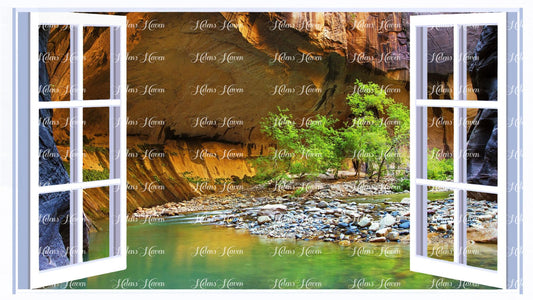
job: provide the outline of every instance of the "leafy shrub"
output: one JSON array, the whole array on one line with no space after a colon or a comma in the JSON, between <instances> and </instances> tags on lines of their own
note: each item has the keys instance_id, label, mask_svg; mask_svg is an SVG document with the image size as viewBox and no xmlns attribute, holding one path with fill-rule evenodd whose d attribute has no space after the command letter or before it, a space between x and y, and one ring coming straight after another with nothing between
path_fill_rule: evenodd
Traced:
<instances>
[{"instance_id":1,"label":"leafy shrub","mask_svg":"<svg viewBox=\"0 0 533 300\"><path fill-rule=\"evenodd\" d=\"M109 179L109 169L106 168L102 170L86 169L83 170L83 181L88 181L105 180Z\"/></svg>"},{"instance_id":2,"label":"leafy shrub","mask_svg":"<svg viewBox=\"0 0 533 300\"><path fill-rule=\"evenodd\" d=\"M195 184L200 183L207 182L208 180L204 178L202 178L198 176L191 176L192 172L191 171L187 171L180 174L185 178L185 179L191 183Z\"/></svg>"},{"instance_id":3,"label":"leafy shrub","mask_svg":"<svg viewBox=\"0 0 533 300\"><path fill-rule=\"evenodd\" d=\"M449 180L453 179L453 159L449 158L440 159L435 156L430 154L427 159L427 175L428 179L439 180ZM433 149L434 154L437 149Z\"/></svg>"},{"instance_id":4,"label":"leafy shrub","mask_svg":"<svg viewBox=\"0 0 533 300\"><path fill-rule=\"evenodd\" d=\"M410 180L408 179L402 179L398 181L393 185L392 190L395 192L402 192L406 190L410 190Z\"/></svg>"},{"instance_id":5,"label":"leafy shrub","mask_svg":"<svg viewBox=\"0 0 533 300\"><path fill-rule=\"evenodd\" d=\"M307 190L303 187L299 187L293 194L294 197L298 197L305 193L306 191Z\"/></svg>"}]
</instances>

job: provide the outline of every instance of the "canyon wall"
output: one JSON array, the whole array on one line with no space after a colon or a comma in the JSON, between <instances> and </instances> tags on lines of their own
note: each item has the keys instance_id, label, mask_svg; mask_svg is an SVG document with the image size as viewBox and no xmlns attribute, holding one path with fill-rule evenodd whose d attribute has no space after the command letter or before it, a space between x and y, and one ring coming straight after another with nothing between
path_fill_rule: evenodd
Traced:
<instances>
[{"instance_id":1,"label":"canyon wall","mask_svg":"<svg viewBox=\"0 0 533 300\"><path fill-rule=\"evenodd\" d=\"M254 171L246 160L264 154L274 145L260 130L260 120L270 112L288 108L297 119L305 121L317 114L330 115L342 121L349 118L350 112L346 104L346 96L354 91L354 80L377 82L397 102L409 105L409 13L315 13L127 13L128 87L128 212L138 207L188 199L198 194L190 178L226 179L253 175ZM84 99L106 99L113 91L109 91L109 31L104 28L90 27L84 31ZM109 164L106 158L109 137L106 110L87 108L84 112L84 133L87 144L84 165L88 169L105 174ZM50 56L45 62L50 76L51 95L53 102L69 99L69 30L52 29L48 45ZM448 122L430 132L428 147L453 151L453 129ZM106 216L97 208L104 204L98 195L89 193L87 208L94 217ZM431 109L427 121L437 118L454 119L448 110ZM68 141L68 127L54 129L54 140ZM451 82L452 78L439 68L432 73L439 78L438 85ZM448 41L445 30L433 35L434 40ZM68 110L56 110L58 118L68 118ZM60 151L68 152L68 144L59 144Z\"/></svg>"},{"instance_id":2,"label":"canyon wall","mask_svg":"<svg viewBox=\"0 0 533 300\"><path fill-rule=\"evenodd\" d=\"M288 108L296 118L311 118L318 113L330 115L344 121L350 114L345 97L354 91L353 82L357 79L379 83L397 101L408 105L409 98L408 83L408 15L403 13L128 13L128 75L128 185L128 209L187 199L199 193L187 177L218 179L252 176L254 171L247 162L248 158L264 154L275 145L261 133L259 122L269 112L276 112L278 107ZM109 91L109 31L104 28L90 27L84 29L84 99L106 99L114 91ZM53 101L69 100L70 92L69 48L69 28L54 28L51 33L48 45L49 55L45 59L50 78L51 97ZM102 109L84 109L85 168L105 174L108 167L108 136L107 112ZM98 192L88 191L86 208L91 217L103 217L107 213L99 209L103 203ZM68 127L59 125L53 133L61 153L68 153ZM68 110L56 110L56 118L68 119Z\"/></svg>"}]
</instances>

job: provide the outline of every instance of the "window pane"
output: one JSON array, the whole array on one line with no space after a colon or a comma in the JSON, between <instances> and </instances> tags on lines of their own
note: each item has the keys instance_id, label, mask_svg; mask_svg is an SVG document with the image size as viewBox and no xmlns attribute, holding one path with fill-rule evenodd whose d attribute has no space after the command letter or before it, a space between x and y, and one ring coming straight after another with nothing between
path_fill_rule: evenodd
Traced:
<instances>
[{"instance_id":1,"label":"window pane","mask_svg":"<svg viewBox=\"0 0 533 300\"><path fill-rule=\"evenodd\" d=\"M467 183L497 186L498 162L497 156L498 152L498 114L497 110L491 109L467 109L467 119L466 123L467 131L467 148L466 152L467 170Z\"/></svg>"},{"instance_id":2,"label":"window pane","mask_svg":"<svg viewBox=\"0 0 533 300\"><path fill-rule=\"evenodd\" d=\"M39 199L39 270L45 270L70 264L69 242L70 236L70 218L69 214L70 200L70 192L58 192L52 193L40 194Z\"/></svg>"},{"instance_id":3,"label":"window pane","mask_svg":"<svg viewBox=\"0 0 533 300\"><path fill-rule=\"evenodd\" d=\"M452 261L454 260L454 234L453 230L454 220L454 195L453 191L436 187L428 187L427 206L427 249L428 257L441 260Z\"/></svg>"},{"instance_id":4,"label":"window pane","mask_svg":"<svg viewBox=\"0 0 533 300\"><path fill-rule=\"evenodd\" d=\"M40 180L39 185L44 186L69 183L70 179L69 175L70 171L70 125L71 121L70 116L70 109L41 109L39 112L39 175Z\"/></svg>"},{"instance_id":5,"label":"window pane","mask_svg":"<svg viewBox=\"0 0 533 300\"><path fill-rule=\"evenodd\" d=\"M427 27L427 89L428 87L427 99L453 99L453 63L454 32L453 27Z\"/></svg>"},{"instance_id":6,"label":"window pane","mask_svg":"<svg viewBox=\"0 0 533 300\"><path fill-rule=\"evenodd\" d=\"M467 75L468 79L467 86L467 100L497 101L497 66L498 62L497 51L497 26L466 26L467 36L467 52L465 57L467 64Z\"/></svg>"},{"instance_id":7,"label":"window pane","mask_svg":"<svg viewBox=\"0 0 533 300\"><path fill-rule=\"evenodd\" d=\"M498 236L497 232L498 206L497 195L470 191L467 194L467 247L466 251L467 259L467 265L496 270L497 268L497 250Z\"/></svg>"},{"instance_id":8,"label":"window pane","mask_svg":"<svg viewBox=\"0 0 533 300\"><path fill-rule=\"evenodd\" d=\"M83 111L84 118L83 127L83 149L84 153L83 158L83 181L92 181L109 179L109 108L104 107L102 108L84 108Z\"/></svg>"},{"instance_id":9,"label":"window pane","mask_svg":"<svg viewBox=\"0 0 533 300\"><path fill-rule=\"evenodd\" d=\"M39 31L39 101L69 101L71 88L70 77L70 26L66 25L41 25Z\"/></svg>"},{"instance_id":10,"label":"window pane","mask_svg":"<svg viewBox=\"0 0 533 300\"><path fill-rule=\"evenodd\" d=\"M454 121L454 112L452 108L428 107L427 110L428 115L427 120L427 133L428 137L427 144L428 153L427 160L427 178L429 179L445 181L453 181L453 175L454 167L453 163Z\"/></svg>"},{"instance_id":11,"label":"window pane","mask_svg":"<svg viewBox=\"0 0 533 300\"><path fill-rule=\"evenodd\" d=\"M105 187L85 189L83 191L83 207L86 225L88 229L88 233L87 250L83 258L84 261L94 260L101 258L109 257L109 210L110 206L109 201L109 190L115 188L115 186L110 187Z\"/></svg>"},{"instance_id":12,"label":"window pane","mask_svg":"<svg viewBox=\"0 0 533 300\"><path fill-rule=\"evenodd\" d=\"M83 30L83 70L84 100L106 99L110 99L110 32L109 27L84 27Z\"/></svg>"}]
</instances>

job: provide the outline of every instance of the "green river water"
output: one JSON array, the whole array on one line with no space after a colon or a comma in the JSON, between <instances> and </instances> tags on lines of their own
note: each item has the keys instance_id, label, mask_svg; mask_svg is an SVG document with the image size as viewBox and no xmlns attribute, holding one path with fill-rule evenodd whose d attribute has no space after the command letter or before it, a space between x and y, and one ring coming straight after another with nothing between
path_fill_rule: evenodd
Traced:
<instances>
[{"instance_id":1,"label":"green river water","mask_svg":"<svg viewBox=\"0 0 533 300\"><path fill-rule=\"evenodd\" d=\"M318 241L302 241L275 239L251 235L247 231L197 223L199 213L145 222L129 223L127 231L128 254L126 270L67 283L67 288L110 289L261 289L352 289L419 289L442 288L488 288L483 286L413 272L409 271L409 245L405 243L385 243L381 244L357 243L344 247L337 244ZM90 234L89 260L104 257L108 251L108 232L102 231ZM494 255L497 246L479 245L482 254ZM478 255L475 259L486 261L484 255Z\"/></svg>"}]
</instances>

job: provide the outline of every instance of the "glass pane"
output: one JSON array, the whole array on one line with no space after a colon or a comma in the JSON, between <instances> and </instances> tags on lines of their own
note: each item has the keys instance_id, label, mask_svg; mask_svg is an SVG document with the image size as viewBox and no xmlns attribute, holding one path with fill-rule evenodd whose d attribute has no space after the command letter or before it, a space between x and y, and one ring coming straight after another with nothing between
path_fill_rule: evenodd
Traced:
<instances>
[{"instance_id":1,"label":"glass pane","mask_svg":"<svg viewBox=\"0 0 533 300\"><path fill-rule=\"evenodd\" d=\"M41 25L39 31L39 101L69 101L71 88L70 81L70 26L66 25Z\"/></svg>"},{"instance_id":2,"label":"glass pane","mask_svg":"<svg viewBox=\"0 0 533 300\"><path fill-rule=\"evenodd\" d=\"M497 154L498 152L498 125L497 127L498 114L497 110L491 109L467 109L467 119L466 123L467 131L467 149L466 153L467 161L467 183L497 186L498 164Z\"/></svg>"},{"instance_id":3,"label":"glass pane","mask_svg":"<svg viewBox=\"0 0 533 300\"><path fill-rule=\"evenodd\" d=\"M106 99L110 99L110 32L109 27L89 27L83 27L83 81L84 92L83 96L85 100Z\"/></svg>"},{"instance_id":4,"label":"glass pane","mask_svg":"<svg viewBox=\"0 0 533 300\"><path fill-rule=\"evenodd\" d=\"M83 181L92 181L109 179L109 108L104 107L100 108L84 108L83 111L84 118L83 127L83 149L84 153L83 158Z\"/></svg>"},{"instance_id":5,"label":"glass pane","mask_svg":"<svg viewBox=\"0 0 533 300\"><path fill-rule=\"evenodd\" d=\"M83 189L83 206L85 223L86 229L87 227L88 238L84 238L84 247L86 251L83 258L86 261L109 257L109 191L110 187L102 187L98 188ZM110 188L113 189L114 185Z\"/></svg>"},{"instance_id":6,"label":"glass pane","mask_svg":"<svg viewBox=\"0 0 533 300\"><path fill-rule=\"evenodd\" d=\"M493 101L497 100L497 65L498 61L497 54L497 26L466 26L467 36L467 51L466 55L468 83L467 84L467 100L485 100Z\"/></svg>"},{"instance_id":7,"label":"glass pane","mask_svg":"<svg viewBox=\"0 0 533 300\"><path fill-rule=\"evenodd\" d=\"M453 54L454 34L453 27L427 27L427 87L428 91L427 95L427 99L453 99Z\"/></svg>"},{"instance_id":8,"label":"glass pane","mask_svg":"<svg viewBox=\"0 0 533 300\"><path fill-rule=\"evenodd\" d=\"M70 170L69 166L70 162L70 109L41 109L39 112L39 176L40 180L39 184L42 186L70 183Z\"/></svg>"},{"instance_id":9,"label":"glass pane","mask_svg":"<svg viewBox=\"0 0 533 300\"><path fill-rule=\"evenodd\" d=\"M452 190L435 187L428 187L427 206L427 256L431 258L449 261L454 261L454 234L453 230L454 220L454 194Z\"/></svg>"},{"instance_id":10,"label":"glass pane","mask_svg":"<svg viewBox=\"0 0 533 300\"><path fill-rule=\"evenodd\" d=\"M429 107L427 109L428 114L427 119L428 123L427 128L427 133L428 137L427 144L428 153L427 160L427 179L446 181L453 181L453 153L454 131L454 113L453 108Z\"/></svg>"},{"instance_id":11,"label":"glass pane","mask_svg":"<svg viewBox=\"0 0 533 300\"><path fill-rule=\"evenodd\" d=\"M467 265L489 269L497 270L497 250L498 236L497 232L498 210L497 194L489 194L469 191L467 194L467 247L466 251L467 257Z\"/></svg>"},{"instance_id":12,"label":"glass pane","mask_svg":"<svg viewBox=\"0 0 533 300\"><path fill-rule=\"evenodd\" d=\"M40 194L39 199L39 270L45 270L70 264L69 244L70 234L70 219L69 215L70 199L70 192L58 192L52 193Z\"/></svg>"}]
</instances>

